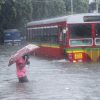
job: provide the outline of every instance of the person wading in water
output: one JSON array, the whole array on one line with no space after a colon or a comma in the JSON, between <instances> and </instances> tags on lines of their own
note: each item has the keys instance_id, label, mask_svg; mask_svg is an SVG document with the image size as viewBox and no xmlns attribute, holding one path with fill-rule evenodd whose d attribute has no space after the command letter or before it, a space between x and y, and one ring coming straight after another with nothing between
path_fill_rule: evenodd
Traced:
<instances>
[{"instance_id":1,"label":"person wading in water","mask_svg":"<svg viewBox=\"0 0 100 100\"><path fill-rule=\"evenodd\" d=\"M18 79L20 83L27 82L29 81L26 75L26 65L29 64L30 64L29 57L29 56L30 55L26 54L24 55L18 59L16 61L16 72Z\"/></svg>"}]
</instances>

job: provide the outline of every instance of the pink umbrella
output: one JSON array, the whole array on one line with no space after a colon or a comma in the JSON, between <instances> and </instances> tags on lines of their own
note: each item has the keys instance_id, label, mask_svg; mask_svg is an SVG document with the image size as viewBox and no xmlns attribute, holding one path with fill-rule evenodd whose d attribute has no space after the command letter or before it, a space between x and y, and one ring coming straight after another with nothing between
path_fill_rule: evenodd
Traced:
<instances>
[{"instance_id":1,"label":"pink umbrella","mask_svg":"<svg viewBox=\"0 0 100 100\"><path fill-rule=\"evenodd\" d=\"M39 46L31 44L28 45L19 50L13 55L10 57L8 65L9 66L16 62L16 60L26 54L28 54L35 50L39 48Z\"/></svg>"}]
</instances>

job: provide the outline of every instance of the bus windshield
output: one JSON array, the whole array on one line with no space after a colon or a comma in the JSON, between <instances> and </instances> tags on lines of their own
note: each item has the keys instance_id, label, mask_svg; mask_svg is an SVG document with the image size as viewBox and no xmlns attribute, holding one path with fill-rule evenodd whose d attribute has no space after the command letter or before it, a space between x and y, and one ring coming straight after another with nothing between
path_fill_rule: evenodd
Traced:
<instances>
[{"instance_id":1,"label":"bus windshield","mask_svg":"<svg viewBox=\"0 0 100 100\"><path fill-rule=\"evenodd\" d=\"M70 31L69 29L70 33L70 46L91 46L92 44L92 32L90 31L92 31L91 27L92 29L91 24L74 24L76 25L72 24L74 25L70 25Z\"/></svg>"}]
</instances>

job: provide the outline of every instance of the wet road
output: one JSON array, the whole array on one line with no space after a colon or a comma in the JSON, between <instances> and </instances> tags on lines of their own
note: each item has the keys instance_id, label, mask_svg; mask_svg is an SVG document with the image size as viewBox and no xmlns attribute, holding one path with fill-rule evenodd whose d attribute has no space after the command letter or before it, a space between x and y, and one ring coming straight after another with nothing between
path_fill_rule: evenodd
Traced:
<instances>
[{"instance_id":1,"label":"wet road","mask_svg":"<svg viewBox=\"0 0 100 100\"><path fill-rule=\"evenodd\" d=\"M2 46L0 50L0 100L100 100L100 64L84 64L80 63L78 64L76 63L72 64L74 63L65 62L65 60L51 60L34 57L31 57L31 62L30 66L27 66L27 74L30 81L31 82L25 83L18 83L17 77L15 71L16 73L15 65L13 65L10 67L7 66L8 62L9 56L13 53L18 49L21 47L4 47Z\"/></svg>"}]
</instances>

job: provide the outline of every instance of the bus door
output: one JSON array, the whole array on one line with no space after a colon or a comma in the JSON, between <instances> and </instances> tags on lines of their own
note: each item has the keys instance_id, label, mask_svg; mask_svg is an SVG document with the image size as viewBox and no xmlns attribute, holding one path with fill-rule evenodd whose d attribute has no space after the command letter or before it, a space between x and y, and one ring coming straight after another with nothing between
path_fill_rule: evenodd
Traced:
<instances>
[{"instance_id":1,"label":"bus door","mask_svg":"<svg viewBox=\"0 0 100 100\"><path fill-rule=\"evenodd\" d=\"M67 35L66 31L67 33L67 28L63 27L65 28L60 28L59 36L59 40L61 51L65 58L66 53L65 55L66 42L66 36L67 38L66 34Z\"/></svg>"},{"instance_id":2,"label":"bus door","mask_svg":"<svg viewBox=\"0 0 100 100\"><path fill-rule=\"evenodd\" d=\"M95 23L94 25L94 29L95 37L94 41L96 48L93 52L92 50L93 54L92 52L92 57L93 61L99 61L100 63L100 23Z\"/></svg>"}]
</instances>

